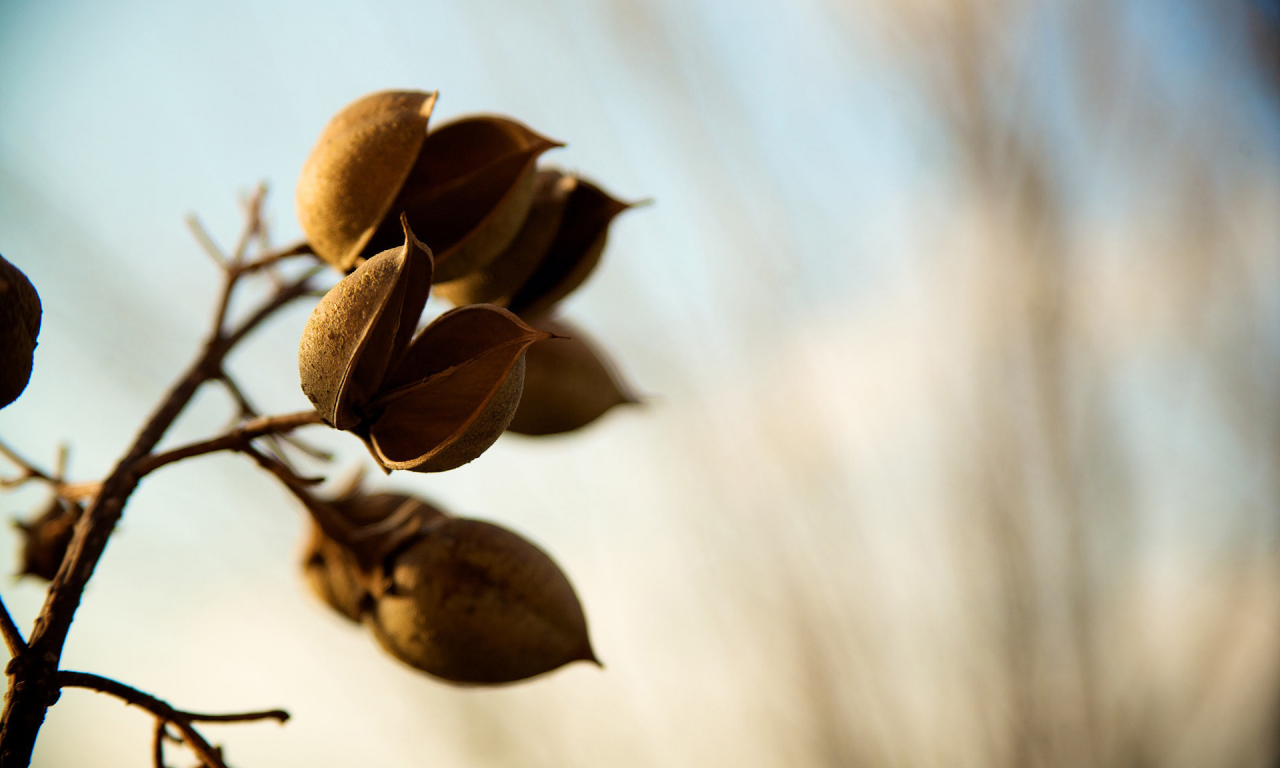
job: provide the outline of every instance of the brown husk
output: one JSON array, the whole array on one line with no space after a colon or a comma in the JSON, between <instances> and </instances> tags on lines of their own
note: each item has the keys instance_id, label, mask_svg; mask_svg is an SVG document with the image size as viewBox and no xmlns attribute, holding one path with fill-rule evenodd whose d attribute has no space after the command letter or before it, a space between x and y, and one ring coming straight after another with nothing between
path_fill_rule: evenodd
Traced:
<instances>
[{"instance_id":1,"label":"brown husk","mask_svg":"<svg viewBox=\"0 0 1280 768\"><path fill-rule=\"evenodd\" d=\"M580 603L565 575L548 555L513 532L485 522L453 518L443 522L395 558L389 572L389 588L365 619L384 648L401 661L441 678L460 683L504 683L539 675L575 660L595 661Z\"/></svg>"},{"instance_id":2,"label":"brown husk","mask_svg":"<svg viewBox=\"0 0 1280 768\"><path fill-rule=\"evenodd\" d=\"M530 320L531 326L561 337L532 347L526 355L526 369L523 394L518 408L507 430L528 435L547 435L573 431L590 423L616 405L639 402L628 390L603 354L577 329L563 321L546 318Z\"/></svg>"}]
</instances>

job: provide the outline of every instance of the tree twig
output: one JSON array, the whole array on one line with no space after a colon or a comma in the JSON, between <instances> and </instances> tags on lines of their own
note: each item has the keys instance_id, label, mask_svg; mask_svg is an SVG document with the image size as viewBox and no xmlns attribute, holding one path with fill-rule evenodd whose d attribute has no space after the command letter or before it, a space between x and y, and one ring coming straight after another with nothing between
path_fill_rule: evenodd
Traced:
<instances>
[{"instance_id":1,"label":"tree twig","mask_svg":"<svg viewBox=\"0 0 1280 768\"><path fill-rule=\"evenodd\" d=\"M27 768L36 739L48 708L56 699L59 687L58 666L65 641L85 589L128 500L141 477L135 466L149 455L204 382L216 377L222 370L223 361L236 344L280 308L311 291L310 280L315 271L308 271L295 281L279 288L274 295L230 334L224 334L219 324L215 325L199 354L145 423L128 452L120 459L83 515L61 565L50 586L42 610L38 616L26 652L14 659L6 669L11 679L0 720L0 768ZM231 274L224 283L222 304L226 302L237 281Z\"/></svg>"},{"instance_id":2,"label":"tree twig","mask_svg":"<svg viewBox=\"0 0 1280 768\"><path fill-rule=\"evenodd\" d=\"M269 435L281 434L303 426L324 423L316 411L303 411L294 413L256 418L218 437L186 445L158 454L152 454L139 460L133 467L140 477L168 464L192 457L225 450L243 450L253 439Z\"/></svg>"},{"instance_id":3,"label":"tree twig","mask_svg":"<svg viewBox=\"0 0 1280 768\"><path fill-rule=\"evenodd\" d=\"M0 632L9 651L11 658L16 658L27 649L27 644L4 603L0 599Z\"/></svg>"},{"instance_id":4,"label":"tree twig","mask_svg":"<svg viewBox=\"0 0 1280 768\"><path fill-rule=\"evenodd\" d=\"M113 696L129 704L148 711L161 721L159 731L163 731L164 723L172 723L182 734L187 745L210 768L226 768L217 750L194 729L192 722L247 722L270 719L283 723L291 717L286 711L278 709L243 713L223 714L207 714L188 712L176 709L164 701L117 681L94 674L70 671L57 672L57 683L59 688L82 688ZM157 732L157 742L163 738L163 733ZM155 751L162 756L162 747L157 747Z\"/></svg>"}]
</instances>

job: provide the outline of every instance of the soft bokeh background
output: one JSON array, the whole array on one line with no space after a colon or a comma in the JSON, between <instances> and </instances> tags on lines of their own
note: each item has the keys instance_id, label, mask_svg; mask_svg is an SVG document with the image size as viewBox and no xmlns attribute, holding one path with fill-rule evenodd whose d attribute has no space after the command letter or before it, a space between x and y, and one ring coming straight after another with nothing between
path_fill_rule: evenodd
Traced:
<instances>
[{"instance_id":1,"label":"soft bokeh background","mask_svg":"<svg viewBox=\"0 0 1280 768\"><path fill-rule=\"evenodd\" d=\"M100 478L187 359L208 322L217 276L182 224L195 211L225 245L240 227L237 198L265 179L277 242L298 238L291 189L306 153L329 115L364 92L387 88L440 89L437 119L474 111L507 113L568 144L546 160L583 172L623 198L656 200L617 222L603 266L564 311L604 345L649 404L614 412L578 435L540 440L506 437L479 461L451 473L379 480L522 532L554 554L580 590L605 671L582 665L501 690L457 690L405 669L306 594L296 568L304 517L282 491L242 458L215 457L173 466L146 480L91 584L67 646L66 666L116 677L192 710L291 709L292 722L207 728L236 766L1255 766L1274 765L1280 651L1280 5L1273 0L669 0L302 3L3 0L0 4L0 252L28 273L45 304L32 387L0 416L2 439L45 465L68 440L75 479ZM108 698L72 690L53 709L35 753L37 766L137 766L148 760L151 719ZM308 310L298 306L256 336L232 361L233 372L266 412L300 409L295 345ZM233 408L212 386L168 439L171 443L220 431ZM44 585L25 579L0 585L24 629L39 609ZM311 433L341 455L334 475L370 461L353 438ZM25 517L45 502L31 486L0 498L0 513ZM12 572L17 538L0 530L0 570Z\"/></svg>"}]
</instances>

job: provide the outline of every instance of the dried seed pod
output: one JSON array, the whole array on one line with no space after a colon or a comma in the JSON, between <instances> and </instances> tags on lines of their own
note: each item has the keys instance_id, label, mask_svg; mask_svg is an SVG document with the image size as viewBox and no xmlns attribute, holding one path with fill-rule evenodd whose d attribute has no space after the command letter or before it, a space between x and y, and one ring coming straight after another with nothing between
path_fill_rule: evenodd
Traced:
<instances>
[{"instance_id":1,"label":"dried seed pod","mask_svg":"<svg viewBox=\"0 0 1280 768\"><path fill-rule=\"evenodd\" d=\"M442 276L449 280L487 263L511 242L528 212L533 196L533 180L537 156L558 144L506 118L484 116L459 120L428 134L426 130L436 95L419 92L386 92L370 95L348 106L329 122L305 164L298 184L297 207L300 222L318 255L346 272L362 260L397 244L400 234L395 221L406 212L411 226L435 253Z\"/></svg>"},{"instance_id":2,"label":"dried seed pod","mask_svg":"<svg viewBox=\"0 0 1280 768\"><path fill-rule=\"evenodd\" d=\"M504 307L513 295L530 277L547 254L560 228L569 197L577 184L577 179L555 170L541 170L535 176L534 197L530 210L520 231L507 249L484 267L473 271L457 279L437 285L437 292L456 305L491 303Z\"/></svg>"},{"instance_id":3,"label":"dried seed pod","mask_svg":"<svg viewBox=\"0 0 1280 768\"><path fill-rule=\"evenodd\" d=\"M576 660L595 661L581 606L568 580L550 557L521 537L498 526L474 520L450 518L431 529L423 538L396 556L388 570L390 586L364 618L383 647L401 661L443 679L461 683L504 683L539 675Z\"/></svg>"},{"instance_id":4,"label":"dried seed pod","mask_svg":"<svg viewBox=\"0 0 1280 768\"><path fill-rule=\"evenodd\" d=\"M507 310L485 304L460 308L444 313L410 342L416 321L426 302L431 280L431 259L402 217L405 245L373 257L326 294L307 323L300 348L299 366L303 389L328 424L360 434L384 470L403 469L426 472L444 471L472 461L493 443L511 420L519 401L527 347L551 335L531 328Z\"/></svg>"},{"instance_id":5,"label":"dried seed pod","mask_svg":"<svg viewBox=\"0 0 1280 768\"><path fill-rule=\"evenodd\" d=\"M518 406L523 385L526 352L533 343L549 338L551 334L531 328L510 312L488 305L473 305L448 311L426 328L412 344L399 368L389 376L384 388L390 388L374 405L381 413L370 429L370 442L375 457L384 468L432 472L449 470L473 460L497 440L510 422Z\"/></svg>"},{"instance_id":6,"label":"dried seed pod","mask_svg":"<svg viewBox=\"0 0 1280 768\"><path fill-rule=\"evenodd\" d=\"M19 575L33 575L46 580L53 580L64 558L73 535L75 525L83 513L82 505L54 497L44 512L29 522L15 521L15 525L23 535L22 557L23 563Z\"/></svg>"},{"instance_id":7,"label":"dried seed pod","mask_svg":"<svg viewBox=\"0 0 1280 768\"><path fill-rule=\"evenodd\" d=\"M350 429L360 423L362 414L355 407L373 397L386 372L396 364L407 347L426 302L432 279L432 256L403 221L403 246L379 253L330 290L315 307L302 334L298 366L303 390L326 422L338 429Z\"/></svg>"},{"instance_id":8,"label":"dried seed pod","mask_svg":"<svg viewBox=\"0 0 1280 768\"><path fill-rule=\"evenodd\" d=\"M366 494L354 490L335 500L308 499L308 506L313 515L312 532L303 556L304 575L313 592L324 602L345 618L357 623L372 604L371 589L375 569L385 555L418 535L443 514L433 506L419 499L401 494ZM333 527L332 518L325 518L325 510L316 509L316 505L324 505L351 527L340 534L343 544L325 532L324 526Z\"/></svg>"},{"instance_id":9,"label":"dried seed pod","mask_svg":"<svg viewBox=\"0 0 1280 768\"><path fill-rule=\"evenodd\" d=\"M0 257L0 409L15 401L26 387L32 370L33 358L42 317L41 303L35 288L19 269Z\"/></svg>"},{"instance_id":10,"label":"dried seed pod","mask_svg":"<svg viewBox=\"0 0 1280 768\"><path fill-rule=\"evenodd\" d=\"M524 389L517 412L508 426L509 431L530 435L557 434L578 429L595 420L616 405L639 402L629 392L603 354L590 343L580 331L562 321L548 318L530 320L531 326L559 337L549 343L536 345L527 353Z\"/></svg>"},{"instance_id":11,"label":"dried seed pod","mask_svg":"<svg viewBox=\"0 0 1280 768\"><path fill-rule=\"evenodd\" d=\"M613 219L630 205L614 199L593 183L553 170L539 172L534 203L524 227L511 245L485 268L449 282L440 277L439 293L457 305L491 303L507 307L522 317L543 313L584 282L599 261L606 242L608 228Z\"/></svg>"},{"instance_id":12,"label":"dried seed pod","mask_svg":"<svg viewBox=\"0 0 1280 768\"><path fill-rule=\"evenodd\" d=\"M354 268L365 253L367 243L392 209L392 204L414 165L427 134L427 127L437 94L413 91L387 91L368 95L345 107L327 124L304 165L297 185L296 206L299 222L316 253L343 272Z\"/></svg>"},{"instance_id":13,"label":"dried seed pod","mask_svg":"<svg viewBox=\"0 0 1280 768\"><path fill-rule=\"evenodd\" d=\"M537 157L549 149L561 145L516 122L502 117L482 116L458 120L429 133L397 199L391 205L391 212L406 212L410 224L435 253L439 281L452 280L487 264L510 244L523 224L534 198ZM399 236L391 220L370 241L373 249L394 243Z\"/></svg>"}]
</instances>

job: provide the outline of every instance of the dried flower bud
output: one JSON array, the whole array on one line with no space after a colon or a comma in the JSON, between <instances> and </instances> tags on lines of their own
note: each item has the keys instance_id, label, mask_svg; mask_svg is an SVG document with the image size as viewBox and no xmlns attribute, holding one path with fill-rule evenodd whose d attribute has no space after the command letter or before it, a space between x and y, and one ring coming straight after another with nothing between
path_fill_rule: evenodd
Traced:
<instances>
[{"instance_id":1,"label":"dried flower bud","mask_svg":"<svg viewBox=\"0 0 1280 768\"><path fill-rule=\"evenodd\" d=\"M42 317L41 303L35 288L21 271L0 256L0 409L15 401L26 387L32 370L33 356Z\"/></svg>"},{"instance_id":2,"label":"dried flower bud","mask_svg":"<svg viewBox=\"0 0 1280 768\"><path fill-rule=\"evenodd\" d=\"M523 380L525 350L532 344L551 335L532 328L506 310L486 305L467 306L443 314L410 341L417 319L426 302L431 280L431 258L402 218L404 246L379 253L332 289L317 306L304 330L298 361L303 390L328 424L360 434L383 469L405 469L428 472L443 471L469 462L490 446L504 430L517 409Z\"/></svg>"},{"instance_id":3,"label":"dried flower bud","mask_svg":"<svg viewBox=\"0 0 1280 768\"><path fill-rule=\"evenodd\" d=\"M523 397L507 430L528 435L546 435L573 431L592 422L614 406L639 402L629 392L603 354L590 343L579 330L560 320L541 318L529 321L531 326L560 337L548 343L534 346L527 354Z\"/></svg>"},{"instance_id":4,"label":"dried flower bud","mask_svg":"<svg viewBox=\"0 0 1280 768\"><path fill-rule=\"evenodd\" d=\"M537 157L558 144L513 121L494 116L462 119L427 134L426 128L436 95L416 92L383 92L367 96L344 109L327 125L307 161L298 184L297 203L299 219L317 253L340 269L349 270L362 260L396 244L401 236L396 223L401 214L407 214L411 226L434 252L442 279L453 279L487 263L507 246L523 224L533 197L533 179Z\"/></svg>"},{"instance_id":5,"label":"dried flower bud","mask_svg":"<svg viewBox=\"0 0 1280 768\"><path fill-rule=\"evenodd\" d=\"M388 570L389 586L364 619L384 648L401 661L447 680L463 683L503 683L532 677L576 660L595 661L580 603L564 574L544 552L517 535L493 524L447 517L394 559Z\"/></svg>"},{"instance_id":6,"label":"dried flower bud","mask_svg":"<svg viewBox=\"0 0 1280 768\"><path fill-rule=\"evenodd\" d=\"M608 228L614 218L630 206L615 199L590 182L551 169L539 173L534 203L523 228L509 247L483 269L456 280L449 276L438 276L439 292L455 304L492 303L507 307L523 317L543 313L583 283L598 263L606 243Z\"/></svg>"},{"instance_id":7,"label":"dried flower bud","mask_svg":"<svg viewBox=\"0 0 1280 768\"><path fill-rule=\"evenodd\" d=\"M44 512L29 522L15 521L15 525L23 535L22 557L23 563L19 575L33 575L46 580L52 580L60 567L74 532L74 526L84 512L79 504L54 497Z\"/></svg>"}]
</instances>

